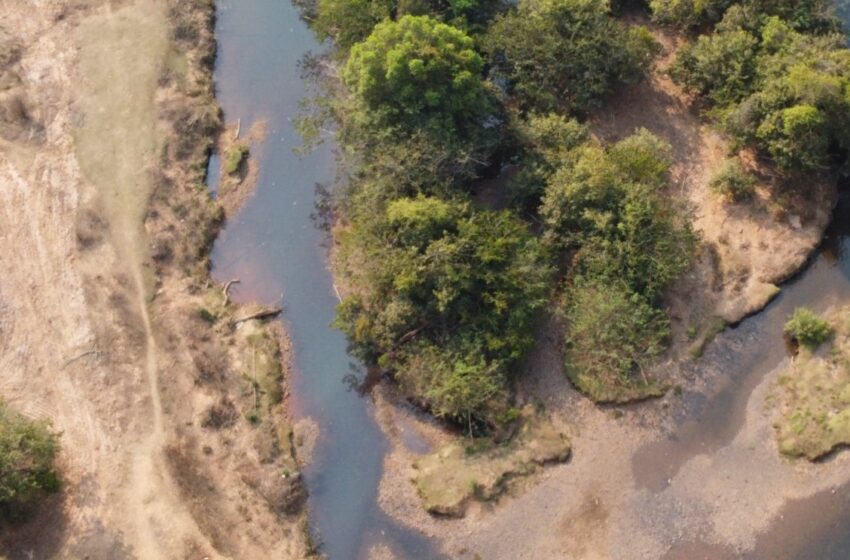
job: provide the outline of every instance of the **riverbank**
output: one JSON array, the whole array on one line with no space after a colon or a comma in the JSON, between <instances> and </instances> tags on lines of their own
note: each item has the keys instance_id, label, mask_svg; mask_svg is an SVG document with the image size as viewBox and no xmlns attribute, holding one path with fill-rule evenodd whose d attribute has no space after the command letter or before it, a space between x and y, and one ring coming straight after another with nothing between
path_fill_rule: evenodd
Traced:
<instances>
[{"instance_id":1,"label":"riverbank","mask_svg":"<svg viewBox=\"0 0 850 560\"><path fill-rule=\"evenodd\" d=\"M0 393L30 417L49 418L63 435L60 467L66 487L27 524L3 534L0 548L5 556L145 558L186 557L303 557L310 548L301 513L304 491L283 407L289 346L282 331L245 318L254 310L234 305L209 279L207 254L221 224L222 210L209 196L203 183L207 156L220 126L212 79L215 9L212 1L137 0L121 3L91 0L7 6L0 17L1 90L0 193L4 214L0 229L4 275L0 285Z\"/></svg>"}]
</instances>

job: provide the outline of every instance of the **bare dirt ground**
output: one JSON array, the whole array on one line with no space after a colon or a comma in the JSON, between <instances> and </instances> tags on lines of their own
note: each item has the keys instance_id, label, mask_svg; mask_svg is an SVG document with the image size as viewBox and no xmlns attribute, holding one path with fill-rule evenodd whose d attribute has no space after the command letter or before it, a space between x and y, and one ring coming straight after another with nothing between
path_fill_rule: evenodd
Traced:
<instances>
[{"instance_id":1,"label":"bare dirt ground","mask_svg":"<svg viewBox=\"0 0 850 560\"><path fill-rule=\"evenodd\" d=\"M380 505L389 515L438 539L448 557L464 559L577 559L652 559L735 558L755 548L761 535L781 519L791 502L833 490L848 481L849 456L841 455L827 465L789 463L779 455L773 436L773 417L765 405L778 370L765 375L750 395L736 431L723 445L709 446L705 440L695 440L679 466L669 470L669 457L661 453L641 466L661 482L656 488L636 467L635 458L674 429L681 420L681 399L672 392L660 400L619 408L598 407L575 391L564 374L557 332L544 325L541 345L529 360L519 393L520 403L540 403L570 437L574 451L569 464L549 467L534 477L518 481L497 501L472 504L463 520L435 518L424 511L412 483L418 458L451 440L452 436L381 396L378 400L378 419L392 442L379 492ZM834 205L835 193L829 178L814 178L807 199L786 200L782 207L774 201L780 180L744 153L761 180L755 199L742 205L727 205L708 189L709 176L729 153L725 140L698 117L688 98L662 72L671 61L678 40L660 30L653 30L665 49L650 79L619 94L592 120L593 132L605 140L617 140L643 127L669 141L674 151L672 203L682 204L691 214L703 244L698 264L670 296L676 336L668 364L661 364L686 392L712 398L725 384L723 360L709 354L699 376L681 376L677 365L694 343L685 333L692 325L704 336L711 336L717 317L732 323L761 309L777 292L776 284L797 272L820 241Z\"/></svg>"},{"instance_id":2,"label":"bare dirt ground","mask_svg":"<svg viewBox=\"0 0 850 560\"><path fill-rule=\"evenodd\" d=\"M0 555L11 558L299 558L308 551L299 511L304 496L282 408L286 338L254 321L236 321L251 311L234 307L208 279L204 257L222 213L203 190L203 161L219 123L211 88L212 4L206 0L46 0L38 3L0 0L0 243L0 395L30 417L48 417L62 434L61 472L66 486L26 524L2 530Z\"/></svg>"}]
</instances>

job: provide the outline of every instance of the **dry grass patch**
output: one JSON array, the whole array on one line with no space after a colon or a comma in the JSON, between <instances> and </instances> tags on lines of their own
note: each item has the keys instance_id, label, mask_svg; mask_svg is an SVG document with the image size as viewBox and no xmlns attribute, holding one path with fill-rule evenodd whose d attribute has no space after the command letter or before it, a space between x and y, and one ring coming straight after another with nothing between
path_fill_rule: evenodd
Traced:
<instances>
[{"instance_id":1,"label":"dry grass patch","mask_svg":"<svg viewBox=\"0 0 850 560\"><path fill-rule=\"evenodd\" d=\"M570 457L571 447L570 440L548 420L534 416L526 421L515 438L505 444L477 441L471 445L469 440L458 440L423 458L413 465L416 470L414 480L424 508L432 514L456 517L462 517L470 500L494 500L505 492L511 479L530 475L541 466L551 463L565 462Z\"/></svg>"},{"instance_id":2,"label":"dry grass patch","mask_svg":"<svg viewBox=\"0 0 850 560\"><path fill-rule=\"evenodd\" d=\"M834 330L833 339L816 349L801 345L789 368L779 376L777 384L779 416L775 424L780 451L788 456L803 457L814 460L824 456L842 446L850 444L850 306L828 313L825 318Z\"/></svg>"}]
</instances>

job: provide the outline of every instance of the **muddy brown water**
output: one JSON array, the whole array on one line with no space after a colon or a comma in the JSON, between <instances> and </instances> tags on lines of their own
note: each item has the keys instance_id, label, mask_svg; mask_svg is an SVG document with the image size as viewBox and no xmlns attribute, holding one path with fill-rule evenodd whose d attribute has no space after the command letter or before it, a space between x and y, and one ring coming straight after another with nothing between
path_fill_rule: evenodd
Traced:
<instances>
[{"instance_id":1,"label":"muddy brown water","mask_svg":"<svg viewBox=\"0 0 850 560\"><path fill-rule=\"evenodd\" d=\"M332 146L326 145L303 158L292 152L302 142L291 124L307 91L297 65L307 52L321 49L288 0L219 0L218 4L216 81L219 99L229 123L240 118L244 130L261 118L268 123L267 141L251 150L261 164L256 193L224 229L212 254L214 276L222 282L236 277L242 281L233 292L235 300L284 304L284 321L292 339L295 373L292 390L294 414L314 419L322 430L313 461L306 470L310 517L322 550L330 560L365 559L372 545L383 543L403 559L436 559L435 545L422 535L392 522L377 506L377 489L388 444L374 420L372 401L355 388L366 379L365 369L347 354L344 336L330 327L337 301L327 263L327 233L315 224L316 183L330 183L336 174ZM689 375L701 375L700 368L713 367L725 372L710 396L685 393L676 431L642 449L633 459L633 470L639 484L653 491L662 491L681 466L694 456L720 449L732 440L742 424L749 395L765 375L787 358L780 331L787 317L800 304L820 310L850 297L850 205L844 198L823 247L807 269L784 287L782 294L764 312L721 334ZM747 558L850 559L850 489L843 488L789 504L781 520L759 540L756 550ZM732 553L693 541L669 552L668 558L728 558ZM422 452L426 445L412 430L403 430L403 444Z\"/></svg>"}]
</instances>

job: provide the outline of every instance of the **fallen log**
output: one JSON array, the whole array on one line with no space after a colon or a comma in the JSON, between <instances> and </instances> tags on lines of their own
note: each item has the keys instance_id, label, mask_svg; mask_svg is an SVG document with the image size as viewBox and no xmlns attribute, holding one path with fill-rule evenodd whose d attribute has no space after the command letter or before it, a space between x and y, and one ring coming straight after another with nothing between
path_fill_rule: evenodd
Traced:
<instances>
[{"instance_id":1,"label":"fallen log","mask_svg":"<svg viewBox=\"0 0 850 560\"><path fill-rule=\"evenodd\" d=\"M275 317L281 313L282 313L282 308L276 307L268 308L238 319L235 319L232 324L235 326L243 322L254 320L266 319Z\"/></svg>"}]
</instances>

